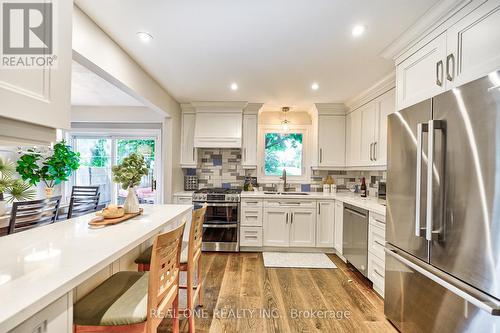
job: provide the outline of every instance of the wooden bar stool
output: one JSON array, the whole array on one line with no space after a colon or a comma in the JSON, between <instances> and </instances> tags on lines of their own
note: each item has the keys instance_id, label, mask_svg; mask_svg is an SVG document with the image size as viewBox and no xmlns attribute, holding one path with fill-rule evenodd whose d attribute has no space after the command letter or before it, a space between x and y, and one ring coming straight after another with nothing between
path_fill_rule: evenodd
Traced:
<instances>
[{"instance_id":1,"label":"wooden bar stool","mask_svg":"<svg viewBox=\"0 0 500 333\"><path fill-rule=\"evenodd\" d=\"M164 316L172 310L174 332L179 332L179 311L178 306L180 257L183 233L185 225L185 220L182 225L171 231L156 236L152 247L151 268L150 272L120 272L113 275L91 292L76 303L74 307L74 333L85 332L118 332L122 333L139 332L155 333Z\"/></svg>"},{"instance_id":2,"label":"wooden bar stool","mask_svg":"<svg viewBox=\"0 0 500 333\"><path fill-rule=\"evenodd\" d=\"M180 270L187 272L187 282L186 286L180 285L179 289L187 289L187 308L183 309L185 314L188 313L189 332L194 333L195 331L194 312L196 299L198 301L198 305L202 306L203 292L203 280L201 277L201 258L203 223L205 220L207 206L206 204L201 208L193 211L191 224L189 234L189 242L183 242L182 252L180 258ZM149 261L151 250L147 249L135 261L138 265L138 271L149 270ZM197 284L193 286L195 273L195 268L197 273Z\"/></svg>"}]
</instances>

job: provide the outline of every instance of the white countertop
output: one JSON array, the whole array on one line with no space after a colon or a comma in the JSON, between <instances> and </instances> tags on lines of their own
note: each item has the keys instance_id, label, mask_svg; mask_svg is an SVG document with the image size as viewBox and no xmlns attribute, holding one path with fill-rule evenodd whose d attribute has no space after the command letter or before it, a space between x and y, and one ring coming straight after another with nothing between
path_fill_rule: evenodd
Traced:
<instances>
[{"instance_id":1,"label":"white countertop","mask_svg":"<svg viewBox=\"0 0 500 333\"><path fill-rule=\"evenodd\" d=\"M182 216L192 209L192 205L144 205L144 213L140 216L122 223L100 229L92 229L88 228L89 215L82 216L0 238L1 259L0 264L0 332L8 331L74 288L134 248L152 237L163 228L176 226Z\"/></svg>"},{"instance_id":2,"label":"white countertop","mask_svg":"<svg viewBox=\"0 0 500 333\"><path fill-rule=\"evenodd\" d=\"M367 210L385 216L386 212L386 207L378 202L377 198L372 197L362 198L357 194L350 192L327 193L319 192L307 192L307 195L296 195L290 194L284 195L266 194L263 192L241 192L241 199L249 198L272 199L298 199L327 200L329 199L334 200L338 200Z\"/></svg>"}]
</instances>

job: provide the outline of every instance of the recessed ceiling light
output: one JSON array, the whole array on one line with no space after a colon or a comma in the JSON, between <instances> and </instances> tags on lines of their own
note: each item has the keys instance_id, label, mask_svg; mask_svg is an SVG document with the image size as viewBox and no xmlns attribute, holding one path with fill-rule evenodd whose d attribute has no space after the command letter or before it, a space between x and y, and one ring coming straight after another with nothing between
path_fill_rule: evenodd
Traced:
<instances>
[{"instance_id":1,"label":"recessed ceiling light","mask_svg":"<svg viewBox=\"0 0 500 333\"><path fill-rule=\"evenodd\" d=\"M353 27L352 34L354 37L358 37L362 35L365 31L366 30L365 26L361 25L357 25Z\"/></svg>"},{"instance_id":2,"label":"recessed ceiling light","mask_svg":"<svg viewBox=\"0 0 500 333\"><path fill-rule=\"evenodd\" d=\"M311 89L314 90L318 90L319 88L319 84L318 83L314 83L311 85Z\"/></svg>"},{"instance_id":3,"label":"recessed ceiling light","mask_svg":"<svg viewBox=\"0 0 500 333\"><path fill-rule=\"evenodd\" d=\"M230 87L231 89L231 90L235 91L238 90L238 85L236 83L232 83Z\"/></svg>"},{"instance_id":4,"label":"recessed ceiling light","mask_svg":"<svg viewBox=\"0 0 500 333\"><path fill-rule=\"evenodd\" d=\"M150 34L146 32L137 32L137 35L140 40L145 43L151 41L153 38L154 37Z\"/></svg>"}]
</instances>

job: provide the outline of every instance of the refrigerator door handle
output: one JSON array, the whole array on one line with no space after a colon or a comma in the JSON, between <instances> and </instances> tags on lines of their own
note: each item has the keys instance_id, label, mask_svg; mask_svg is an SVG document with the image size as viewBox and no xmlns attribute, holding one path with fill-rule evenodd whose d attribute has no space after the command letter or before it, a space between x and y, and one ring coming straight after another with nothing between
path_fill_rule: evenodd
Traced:
<instances>
[{"instance_id":1,"label":"refrigerator door handle","mask_svg":"<svg viewBox=\"0 0 500 333\"><path fill-rule=\"evenodd\" d=\"M392 248L386 247L385 252L396 260L409 267L453 293L461 298L494 316L500 316L500 301L480 291L469 286L463 282L450 276L426 263L418 263L414 260L406 257L398 253L399 251Z\"/></svg>"},{"instance_id":2,"label":"refrigerator door handle","mask_svg":"<svg viewBox=\"0 0 500 333\"><path fill-rule=\"evenodd\" d=\"M421 204L421 190L422 174L422 170L421 166L422 164L423 144L422 146L423 134L424 132L428 132L428 125L425 123L417 123L417 152L416 179L415 214L415 235L418 237L423 237L425 234L425 228L421 228L420 222L421 218L420 210Z\"/></svg>"},{"instance_id":3,"label":"refrigerator door handle","mask_svg":"<svg viewBox=\"0 0 500 333\"><path fill-rule=\"evenodd\" d=\"M427 193L426 216L426 238L428 241L432 241L434 235L436 240L439 235L439 231L434 231L433 228L433 178L435 166L434 165L434 134L435 130L439 129L441 130L445 128L444 121L438 120L430 120L428 123L428 151L427 156L428 160L427 167Z\"/></svg>"}]
</instances>

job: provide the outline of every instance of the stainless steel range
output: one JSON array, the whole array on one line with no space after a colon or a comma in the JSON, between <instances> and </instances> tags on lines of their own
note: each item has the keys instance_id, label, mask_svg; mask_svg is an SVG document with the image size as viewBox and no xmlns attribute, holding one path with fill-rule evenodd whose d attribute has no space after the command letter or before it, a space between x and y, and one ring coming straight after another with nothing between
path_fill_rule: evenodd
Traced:
<instances>
[{"instance_id":1,"label":"stainless steel range","mask_svg":"<svg viewBox=\"0 0 500 333\"><path fill-rule=\"evenodd\" d=\"M241 190L217 188L206 188L194 192L193 197L193 204L196 209L207 203L207 209L205 219L203 226L202 251L239 252L239 224L240 196Z\"/></svg>"}]
</instances>

